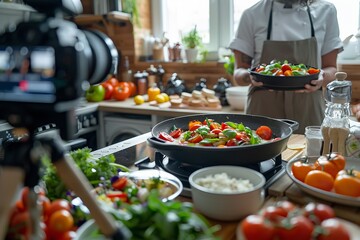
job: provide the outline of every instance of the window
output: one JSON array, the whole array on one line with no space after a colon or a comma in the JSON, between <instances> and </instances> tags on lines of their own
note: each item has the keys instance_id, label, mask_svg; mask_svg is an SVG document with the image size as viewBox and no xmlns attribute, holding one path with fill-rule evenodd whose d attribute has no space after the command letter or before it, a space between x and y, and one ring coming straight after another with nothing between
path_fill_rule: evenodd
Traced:
<instances>
[{"instance_id":1,"label":"window","mask_svg":"<svg viewBox=\"0 0 360 240\"><path fill-rule=\"evenodd\" d=\"M161 37L165 32L165 36L169 38L172 43L181 41L181 33L185 33L196 25L202 36L206 47L210 51L216 51L221 47L227 47L233 36L237 28L242 12L247 8L260 0L183 0L179 1L171 0L152 0L153 18L154 33L155 37ZM360 18L359 14L360 4L360 0L327 0L334 3L337 9L341 40L352 34L354 34L360 26Z\"/></svg>"}]
</instances>

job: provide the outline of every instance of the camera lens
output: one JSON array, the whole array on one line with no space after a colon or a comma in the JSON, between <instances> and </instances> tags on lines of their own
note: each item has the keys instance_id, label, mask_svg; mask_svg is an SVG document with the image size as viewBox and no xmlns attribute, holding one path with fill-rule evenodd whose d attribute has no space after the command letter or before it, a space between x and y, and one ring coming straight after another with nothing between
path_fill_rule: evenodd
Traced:
<instances>
[{"instance_id":1,"label":"camera lens","mask_svg":"<svg viewBox=\"0 0 360 240\"><path fill-rule=\"evenodd\" d=\"M96 84L104 81L109 74L115 74L117 73L119 54L112 40L108 36L101 32L96 30L82 30L86 36L90 46L91 50L91 55L89 58L89 65L90 63L89 69L88 80L90 84Z\"/></svg>"}]
</instances>

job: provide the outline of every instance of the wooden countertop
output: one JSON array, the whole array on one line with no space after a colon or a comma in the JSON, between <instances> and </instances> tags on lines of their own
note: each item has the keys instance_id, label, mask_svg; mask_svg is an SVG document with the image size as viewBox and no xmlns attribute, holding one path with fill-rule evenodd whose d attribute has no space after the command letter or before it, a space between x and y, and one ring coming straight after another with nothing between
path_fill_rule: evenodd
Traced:
<instances>
[{"instance_id":1,"label":"wooden countertop","mask_svg":"<svg viewBox=\"0 0 360 240\"><path fill-rule=\"evenodd\" d=\"M103 101L98 103L98 111L117 113L139 114L148 115L155 115L173 117L181 116L186 115L204 113L204 114L219 113L236 113L234 114L244 113L244 111L238 110L234 110L229 106L224 106L220 109L208 110L191 108L182 109L178 109L170 108L167 106L153 106L148 103L147 102L141 105L136 105L133 100L133 98L130 98L124 101Z\"/></svg>"},{"instance_id":2,"label":"wooden countertop","mask_svg":"<svg viewBox=\"0 0 360 240\"><path fill-rule=\"evenodd\" d=\"M286 174L282 177L269 188L268 192L269 194L264 205L264 207L274 203L277 200L286 198L291 201L301 206L311 201L316 202L320 202L328 204L332 206L335 211L336 216L347 220L355 223L360 226L360 207L352 207L336 204L329 203L323 200L317 199L305 193L298 188ZM221 230L216 234L221 239L232 240L236 240L236 229L241 220L237 221L225 222L218 221L209 219L210 224L215 225L221 225ZM282 154L282 160L289 160L302 155L304 150L305 149L298 149L294 150L287 148ZM305 137L302 135L293 134L289 139L288 144L289 148L292 145L305 145ZM181 201L191 202L191 198L179 197L178 199Z\"/></svg>"}]
</instances>

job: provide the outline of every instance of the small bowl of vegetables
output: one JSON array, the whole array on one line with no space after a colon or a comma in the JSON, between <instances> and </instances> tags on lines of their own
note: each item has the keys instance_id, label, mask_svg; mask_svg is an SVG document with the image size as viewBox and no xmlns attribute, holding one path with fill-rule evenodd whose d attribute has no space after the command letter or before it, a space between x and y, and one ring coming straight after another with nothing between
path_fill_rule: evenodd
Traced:
<instances>
[{"instance_id":1,"label":"small bowl of vegetables","mask_svg":"<svg viewBox=\"0 0 360 240\"><path fill-rule=\"evenodd\" d=\"M273 61L269 64L261 64L255 67L250 70L250 74L254 77L256 81L263 82L265 88L276 90L295 90L304 89L305 84L311 84L311 81L319 78L320 69L306 65L302 63L298 64L288 63L290 62L286 61Z\"/></svg>"}]
</instances>

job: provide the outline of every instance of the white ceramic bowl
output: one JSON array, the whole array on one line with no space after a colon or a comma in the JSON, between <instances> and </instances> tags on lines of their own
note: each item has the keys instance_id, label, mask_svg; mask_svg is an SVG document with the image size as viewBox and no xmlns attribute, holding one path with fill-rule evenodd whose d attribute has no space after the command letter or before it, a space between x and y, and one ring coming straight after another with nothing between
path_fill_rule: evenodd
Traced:
<instances>
[{"instance_id":1,"label":"white ceramic bowl","mask_svg":"<svg viewBox=\"0 0 360 240\"><path fill-rule=\"evenodd\" d=\"M235 87L230 87L226 89L226 98L231 108L235 109L236 110L245 110L245 108L247 100L248 91L249 87L247 86L233 86Z\"/></svg>"},{"instance_id":2,"label":"white ceramic bowl","mask_svg":"<svg viewBox=\"0 0 360 240\"><path fill-rule=\"evenodd\" d=\"M265 194L264 188L265 180L264 176L260 173L249 168L234 166L214 166L210 167L206 167L196 171L189 176L189 180L191 187L192 197L194 206L199 212L208 217L216 220L229 221L239 220L248 215L256 212L260 209L264 202ZM247 178L252 184L254 189L243 192L239 192L222 193L213 191L196 183L196 179L205 177L211 175L218 174L220 173L226 173L229 177L246 180Z\"/></svg>"}]
</instances>

